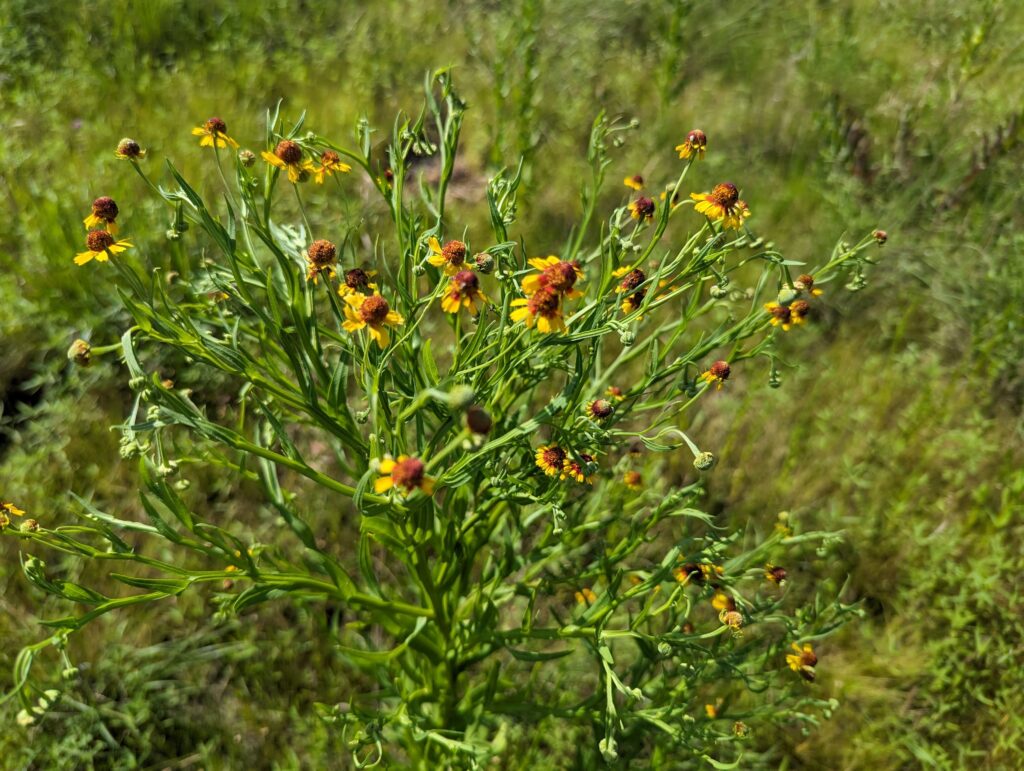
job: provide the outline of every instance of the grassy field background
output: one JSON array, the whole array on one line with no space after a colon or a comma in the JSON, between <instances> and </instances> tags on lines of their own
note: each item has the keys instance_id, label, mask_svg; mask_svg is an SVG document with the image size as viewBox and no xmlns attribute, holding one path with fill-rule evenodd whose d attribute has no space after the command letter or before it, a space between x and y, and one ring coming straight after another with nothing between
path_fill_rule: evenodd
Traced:
<instances>
[{"instance_id":1,"label":"grassy field background","mask_svg":"<svg viewBox=\"0 0 1024 771\"><path fill-rule=\"evenodd\" d=\"M170 0L83 2L0 0L0 193L6 214L0 220L0 494L49 522L70 520L69 490L124 512L137 508L135 464L121 461L111 425L122 421L131 401L121 366L112 358L84 371L68 365L64 352L75 337L114 343L126 324L113 291L72 264L89 201L103 193L124 201L139 199L139 181L111 153L121 136L135 136L156 160L171 156L188 177L208 175L188 129L220 114L243 145L259 143L265 110L280 100L322 134L345 141L359 115L386 129L398 109L415 110L425 72L449 64L469 107L453 217L480 218L482 184L499 167L527 158L522 230L539 251L558 248L572 219L590 123L599 109L641 122L618 153L613 180L672 162L672 146L698 125L711 139L705 174L739 183L762 231L793 259L811 259L844 234L884 227L890 237L867 291L852 296L831 288L820 333L790 335L780 390L767 387L767 372L731 384L698 428L721 457L707 504L729 525L765 530L784 508L806 525L845 531L844 560L828 575L794 572L794 580L846 583L846 599L860 602L864 616L821 649L820 687L841 701L834 718L815 733L756 737L755 766L801 768L1016 768L1024 751L1024 604L1022 599L1024 344L1024 214L1021 206L1024 6L1016 2L767 0L742 3L576 0L512 0L506 3ZM309 708L339 671L330 653L314 644L322 617L272 605L242 619L213 620L203 603L185 598L155 614L110 617L74 641L73 661L86 664L92 698L71 704L60 731L16 728L9 702L0 744L3 768L345 767L336 743ZM16 548L0 541L0 681L8 682L18 647L44 636L35 620L58 614L21 576ZM158 246L169 223L152 202L132 204L131 234L143 248ZM254 517L244 495L210 478L208 504L225 517ZM274 524L255 518L252 524L272 539Z\"/></svg>"}]
</instances>

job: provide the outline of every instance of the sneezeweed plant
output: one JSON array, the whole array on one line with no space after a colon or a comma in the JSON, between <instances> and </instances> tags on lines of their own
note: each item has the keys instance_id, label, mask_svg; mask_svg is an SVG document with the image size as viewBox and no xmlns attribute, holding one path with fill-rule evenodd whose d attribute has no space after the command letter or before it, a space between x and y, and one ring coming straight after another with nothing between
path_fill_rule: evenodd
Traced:
<instances>
[{"instance_id":1,"label":"sneezeweed plant","mask_svg":"<svg viewBox=\"0 0 1024 771\"><path fill-rule=\"evenodd\" d=\"M800 531L792 517L770 534L727 530L697 506L717 456L687 433L701 404L767 373L777 383L777 349L783 331L814 319L819 287L864 272L877 238L842 244L811 266L785 258L751 228L750 210L733 183L691 179L708 139L696 130L648 176L671 194L671 203L640 196L602 212L599 194L622 126L601 116L592 127L581 217L561 244L533 243L528 232L515 234L521 170L496 172L486 187L487 226L462 220L446 203L465 108L444 71L427 83L425 107L416 118L398 117L384 158L371 154L373 131L362 121L349 148L269 114L259 165L215 117L192 130L223 187L205 198L170 164L160 173L133 140L122 140L117 153L168 208L173 261L155 240L113 241L114 204L94 205L86 251L74 258L96 286L114 285L135 322L120 339L134 404L122 431L122 456L139 460L141 517L108 513L80 498L81 523L60 527L44 514L34 528L3 526L34 553L24 559L25 574L39 588L82 606L82 611L48 622L54 633L19 656L16 689L27 723L58 719L46 706L58 701L31 665L52 645L69 667L67 637L97 617L195 591L226 617L270 602L342 606L345 622L320 641L342 657L352 676L326 687L320 712L361 767L387 762L427 767L515 766L523 737L540 730L564 740L549 746L583 762L733 763L754 738L784 724L812 725L833 706L813 677L828 665L826 638L854 612L825 590L795 608L786 590L801 579L781 566L824 556L835 536ZM200 465L217 467L241 482L256 483L287 535L258 544L244 523L213 522L187 472ZM211 396L177 386L157 371L168 355L232 384L228 410L213 411ZM114 567L102 591L55 577L41 558L48 548ZM339 233L338 204L358 200L368 213L356 228ZM69 357L86 362L106 349L77 340ZM409 168L427 157L437 164L433 182ZM330 179L318 197L302 192Z\"/></svg>"}]
</instances>

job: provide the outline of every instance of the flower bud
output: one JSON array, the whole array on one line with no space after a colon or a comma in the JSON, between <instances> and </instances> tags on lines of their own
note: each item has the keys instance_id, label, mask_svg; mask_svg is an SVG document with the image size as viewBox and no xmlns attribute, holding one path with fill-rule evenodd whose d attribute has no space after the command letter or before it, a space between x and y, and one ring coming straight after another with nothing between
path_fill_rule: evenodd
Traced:
<instances>
[{"instance_id":1,"label":"flower bud","mask_svg":"<svg viewBox=\"0 0 1024 771\"><path fill-rule=\"evenodd\" d=\"M466 385L457 385L448 392L447 399L450 408L461 410L468 408L472 404L475 397L475 393L473 389Z\"/></svg>"},{"instance_id":2,"label":"flower bud","mask_svg":"<svg viewBox=\"0 0 1024 771\"><path fill-rule=\"evenodd\" d=\"M636 334L632 331L628 330L621 333L620 338L620 343L624 346L628 347L633 345L636 341Z\"/></svg>"},{"instance_id":3,"label":"flower bud","mask_svg":"<svg viewBox=\"0 0 1024 771\"><path fill-rule=\"evenodd\" d=\"M875 240L877 244L882 245L886 243L888 238L888 233L884 230L880 229L873 231L872 235Z\"/></svg>"},{"instance_id":4,"label":"flower bud","mask_svg":"<svg viewBox=\"0 0 1024 771\"><path fill-rule=\"evenodd\" d=\"M492 273L495 267L495 261L493 255L486 252L482 252L475 255L474 259L477 270L484 275Z\"/></svg>"},{"instance_id":5,"label":"flower bud","mask_svg":"<svg viewBox=\"0 0 1024 771\"><path fill-rule=\"evenodd\" d=\"M714 468L717 462L717 459L713 453L705 451L699 453L695 458L693 462L694 468L699 471L708 471Z\"/></svg>"},{"instance_id":6,"label":"flower bud","mask_svg":"<svg viewBox=\"0 0 1024 771\"><path fill-rule=\"evenodd\" d=\"M780 290L777 297L777 302L781 305L787 305L797 298L800 293L793 288L787 285Z\"/></svg>"},{"instance_id":7,"label":"flower bud","mask_svg":"<svg viewBox=\"0 0 1024 771\"><path fill-rule=\"evenodd\" d=\"M238 154L238 159L241 165L246 168L250 168L254 165L256 158L256 154L247 149L241 149Z\"/></svg>"},{"instance_id":8,"label":"flower bud","mask_svg":"<svg viewBox=\"0 0 1024 771\"><path fill-rule=\"evenodd\" d=\"M72 344L67 353L67 358L78 366L87 367L91 364L91 347L89 343L81 339L76 339Z\"/></svg>"}]
</instances>

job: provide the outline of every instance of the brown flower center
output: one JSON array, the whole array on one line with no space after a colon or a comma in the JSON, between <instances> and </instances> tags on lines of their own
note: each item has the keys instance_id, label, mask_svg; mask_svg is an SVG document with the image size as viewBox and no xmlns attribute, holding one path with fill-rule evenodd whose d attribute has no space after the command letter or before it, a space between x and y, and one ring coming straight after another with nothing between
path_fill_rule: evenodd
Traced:
<instances>
[{"instance_id":1,"label":"brown flower center","mask_svg":"<svg viewBox=\"0 0 1024 771\"><path fill-rule=\"evenodd\" d=\"M277 157L286 164L291 165L297 164L301 161L302 155L302 151L298 144L290 140L283 140L277 144L274 152Z\"/></svg>"},{"instance_id":2,"label":"brown flower center","mask_svg":"<svg viewBox=\"0 0 1024 771\"><path fill-rule=\"evenodd\" d=\"M446 243L442 248L442 255L445 261L455 266L463 265L467 251L465 243L458 240L453 240Z\"/></svg>"},{"instance_id":3,"label":"brown flower center","mask_svg":"<svg viewBox=\"0 0 1024 771\"><path fill-rule=\"evenodd\" d=\"M530 313L534 315L540 315L546 317L553 317L558 313L559 307L559 296L557 292L549 286L545 286L532 295L528 302L527 306Z\"/></svg>"},{"instance_id":4,"label":"brown flower center","mask_svg":"<svg viewBox=\"0 0 1024 771\"><path fill-rule=\"evenodd\" d=\"M211 117L205 122L204 126L207 131L212 134L225 134L228 129L224 120L218 117Z\"/></svg>"},{"instance_id":5,"label":"brown flower center","mask_svg":"<svg viewBox=\"0 0 1024 771\"><path fill-rule=\"evenodd\" d=\"M313 242L307 249L307 253L309 261L314 267L321 268L334 264L336 257L336 247L332 242L321 239Z\"/></svg>"},{"instance_id":6,"label":"brown flower center","mask_svg":"<svg viewBox=\"0 0 1024 771\"><path fill-rule=\"evenodd\" d=\"M646 277L643 271L639 269L634 269L625 275L620 284L621 290L628 292L634 290L646 280Z\"/></svg>"},{"instance_id":7,"label":"brown flower center","mask_svg":"<svg viewBox=\"0 0 1024 771\"><path fill-rule=\"evenodd\" d=\"M559 261L558 263L545 268L542 274L541 279L542 285L550 287L559 292L566 292L572 289L578 277L576 271L576 261L570 262Z\"/></svg>"},{"instance_id":8,"label":"brown flower center","mask_svg":"<svg viewBox=\"0 0 1024 771\"><path fill-rule=\"evenodd\" d=\"M414 458L408 458L396 462L391 474L394 484L406 490L411 490L417 488L423 483L424 477L424 465L421 460Z\"/></svg>"},{"instance_id":9,"label":"brown flower center","mask_svg":"<svg viewBox=\"0 0 1024 771\"><path fill-rule=\"evenodd\" d=\"M130 138L123 138L118 144L117 149L117 153L122 156L129 158L135 158L140 156L141 152L141 147L136 141Z\"/></svg>"},{"instance_id":10,"label":"brown flower center","mask_svg":"<svg viewBox=\"0 0 1024 771\"><path fill-rule=\"evenodd\" d=\"M119 211L115 201L111 198L107 196L103 196L94 200L92 207L92 211L93 215L107 222L113 222L118 215Z\"/></svg>"},{"instance_id":11,"label":"brown flower center","mask_svg":"<svg viewBox=\"0 0 1024 771\"><path fill-rule=\"evenodd\" d=\"M476 274L469 270L464 270L457 273L453 278L453 282L455 286L462 293L466 294L474 292L479 288L479 280Z\"/></svg>"},{"instance_id":12,"label":"brown flower center","mask_svg":"<svg viewBox=\"0 0 1024 771\"><path fill-rule=\"evenodd\" d=\"M346 286L352 289L357 289L368 288L369 282L369 276L364 270L357 268L350 270L345 273L345 282Z\"/></svg>"},{"instance_id":13,"label":"brown flower center","mask_svg":"<svg viewBox=\"0 0 1024 771\"><path fill-rule=\"evenodd\" d=\"M92 230L87 235L86 242L89 249L94 252L102 252L114 244L115 240L111 234L104 230Z\"/></svg>"},{"instance_id":14,"label":"brown flower center","mask_svg":"<svg viewBox=\"0 0 1024 771\"><path fill-rule=\"evenodd\" d=\"M809 274L802 274L798 277L796 282L799 288L809 291L814 287L814 278Z\"/></svg>"},{"instance_id":15,"label":"brown flower center","mask_svg":"<svg viewBox=\"0 0 1024 771\"><path fill-rule=\"evenodd\" d=\"M340 161L340 157L337 152L330 150L325 150L321 156L321 163L325 166L330 166L336 164Z\"/></svg>"},{"instance_id":16,"label":"brown flower center","mask_svg":"<svg viewBox=\"0 0 1024 771\"><path fill-rule=\"evenodd\" d=\"M565 451L558 447L551 447L544 451L542 458L545 465L552 468L560 468L564 465L565 457Z\"/></svg>"},{"instance_id":17,"label":"brown flower center","mask_svg":"<svg viewBox=\"0 0 1024 771\"><path fill-rule=\"evenodd\" d=\"M639 486L642 482L642 478L641 474L635 471L627 471L624 476L625 483L629 486Z\"/></svg>"},{"instance_id":18,"label":"brown flower center","mask_svg":"<svg viewBox=\"0 0 1024 771\"><path fill-rule=\"evenodd\" d=\"M801 300L795 300L789 307L791 315L796 318L801 318L807 315L810 310L810 305L807 301Z\"/></svg>"},{"instance_id":19,"label":"brown flower center","mask_svg":"<svg viewBox=\"0 0 1024 771\"><path fill-rule=\"evenodd\" d=\"M655 210L655 205L652 199L641 196L633 204L634 210L638 218L646 218L653 217Z\"/></svg>"},{"instance_id":20,"label":"brown flower center","mask_svg":"<svg viewBox=\"0 0 1024 771\"><path fill-rule=\"evenodd\" d=\"M787 324L791 317L791 311L789 306L778 305L771 308L771 315L775 318Z\"/></svg>"},{"instance_id":21,"label":"brown flower center","mask_svg":"<svg viewBox=\"0 0 1024 771\"><path fill-rule=\"evenodd\" d=\"M714 362L711 366L709 370L713 377L720 380L726 380L730 376L731 370L730 365L724 361L720 360Z\"/></svg>"},{"instance_id":22,"label":"brown flower center","mask_svg":"<svg viewBox=\"0 0 1024 771\"><path fill-rule=\"evenodd\" d=\"M608 417L613 413L614 409L613 405L607 399L597 399L590 406L590 412L592 416L599 419L603 419Z\"/></svg>"},{"instance_id":23,"label":"brown flower center","mask_svg":"<svg viewBox=\"0 0 1024 771\"><path fill-rule=\"evenodd\" d=\"M706 147L707 141L705 133L702 130L696 129L690 132L687 136L687 142L696 149L702 149Z\"/></svg>"},{"instance_id":24,"label":"brown flower center","mask_svg":"<svg viewBox=\"0 0 1024 771\"><path fill-rule=\"evenodd\" d=\"M733 183L725 182L715 186L710 195L711 199L717 204L721 206L727 211L731 212L738 202L738 189Z\"/></svg>"},{"instance_id":25,"label":"brown flower center","mask_svg":"<svg viewBox=\"0 0 1024 771\"><path fill-rule=\"evenodd\" d=\"M390 310L388 303L381 295L373 295L365 299L362 303L359 309L360 318L366 323L372 325L379 325L385 320Z\"/></svg>"}]
</instances>

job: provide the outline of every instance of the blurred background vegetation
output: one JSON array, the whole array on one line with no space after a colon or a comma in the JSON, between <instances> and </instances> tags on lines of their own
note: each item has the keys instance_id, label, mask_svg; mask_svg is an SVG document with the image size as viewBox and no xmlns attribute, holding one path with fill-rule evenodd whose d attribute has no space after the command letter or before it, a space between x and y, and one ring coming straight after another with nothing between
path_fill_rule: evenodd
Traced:
<instances>
[{"instance_id":1,"label":"blurred background vegetation","mask_svg":"<svg viewBox=\"0 0 1024 771\"><path fill-rule=\"evenodd\" d=\"M751 224L792 258L814 261L838 236L883 227L890 233L882 262L860 295L825 286L828 311L815 327L787 336L782 389L768 388L768 372L742 371L702 414L694 429L721 457L706 504L729 526L766 529L784 508L803 526L844 530L843 560L824 576L811 566L789 565L793 584L846 581L845 598L860 602L865 616L821 648L818 688L842 702L834 718L816 732L753 737L752 764L794 768L1015 768L1024 750L1024 605L1022 601L1024 342L1023 142L1024 5L1012 0L752 0L736 4L697 0L559 0L348 2L337 0L84 0L0 0L0 199L0 494L46 522L72 521L70 490L130 516L137 507L135 464L119 460L116 432L131 402L124 374L112 356L83 371L68 364L64 352L76 336L100 345L115 342L128 323L103 272L73 266L91 199L110 194L121 203L126 230L143 249L159 250L168 221L155 201L141 203L141 182L111 154L119 138L132 135L148 148L154 170L167 155L192 179L211 175L188 130L212 115L222 116L244 147L262 136L263 112L278 100L322 134L344 142L362 114L387 132L397 109L416 110L424 72L450 64L469 107L452 219L479 223L486 177L526 156L526 189L519 227L537 253L556 251L578 211L577 183L592 119L599 109L641 122L618 153L613 178L657 172L689 129L700 126L711 139L700 180L735 180L755 213ZM340 675L329 650L315 644L324 610L267 606L249 617L217 620L202 599L188 596L156 610L108 617L74 640L69 651L86 685L63 703L59 728L16 729L8 702L0 745L4 768L344 767L344 754L310 708ZM22 579L14 541L0 541L0 681L8 682L18 648L45 635L37 620L64 614ZM273 539L275 524L244 490L210 475L206 494L210 509ZM544 763L549 745L575 737L519 737L524 762ZM625 193L616 183L606 191L609 207ZM362 217L357 196L342 217Z\"/></svg>"}]
</instances>

